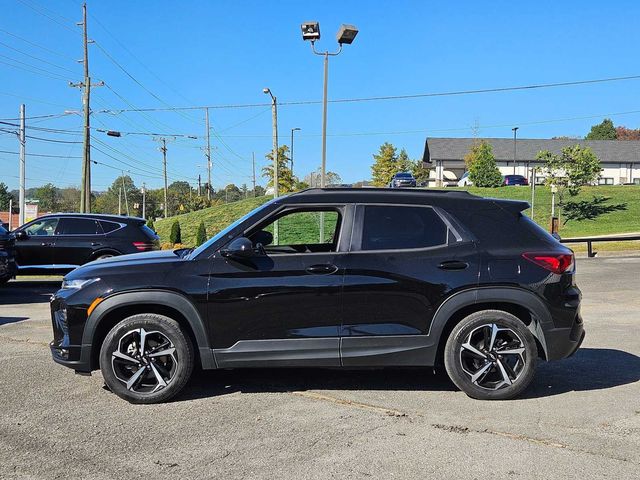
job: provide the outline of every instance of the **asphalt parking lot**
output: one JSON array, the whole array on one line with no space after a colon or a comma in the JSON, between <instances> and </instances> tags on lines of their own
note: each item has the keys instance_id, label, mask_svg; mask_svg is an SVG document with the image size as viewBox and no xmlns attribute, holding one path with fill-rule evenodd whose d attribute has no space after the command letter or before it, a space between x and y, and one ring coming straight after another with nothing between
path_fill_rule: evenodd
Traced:
<instances>
[{"instance_id":1,"label":"asphalt parking lot","mask_svg":"<svg viewBox=\"0 0 640 480\"><path fill-rule=\"evenodd\" d=\"M104 389L100 373L84 378L52 362L47 345L51 335L48 308L48 295L58 288L59 281L14 281L0 291L0 478L226 478L510 478L640 478L640 257L578 259L578 283L584 292L583 307L587 336L582 348L572 359L540 365L533 386L522 399L499 402L474 401L454 389L446 377L421 370L365 371L284 370L200 372L183 394L168 405L132 406Z\"/></svg>"}]
</instances>

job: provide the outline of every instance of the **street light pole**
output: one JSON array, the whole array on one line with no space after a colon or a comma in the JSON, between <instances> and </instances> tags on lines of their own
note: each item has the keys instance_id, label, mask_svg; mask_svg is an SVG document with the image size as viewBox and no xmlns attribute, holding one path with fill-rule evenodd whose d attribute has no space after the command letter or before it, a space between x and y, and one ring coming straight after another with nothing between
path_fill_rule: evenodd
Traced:
<instances>
[{"instance_id":1,"label":"street light pole","mask_svg":"<svg viewBox=\"0 0 640 480\"><path fill-rule=\"evenodd\" d=\"M264 88L263 93L270 95L272 100L272 125L273 149L272 156L274 173L273 178L274 198L279 197L279 184L278 171L279 167L278 162L278 138L277 115L277 98L273 94L269 88Z\"/></svg>"},{"instance_id":2,"label":"street light pole","mask_svg":"<svg viewBox=\"0 0 640 480\"><path fill-rule=\"evenodd\" d=\"M513 169L513 173L515 176L516 172L516 168L517 150L517 131L520 127L516 127L512 128L514 135L514 148L513 163L514 161Z\"/></svg>"},{"instance_id":3,"label":"street light pole","mask_svg":"<svg viewBox=\"0 0 640 480\"><path fill-rule=\"evenodd\" d=\"M293 175L294 161L294 132L296 131L300 131L301 129L297 127L291 129L291 155L290 159L291 171L291 175L293 179L294 173Z\"/></svg>"}]
</instances>

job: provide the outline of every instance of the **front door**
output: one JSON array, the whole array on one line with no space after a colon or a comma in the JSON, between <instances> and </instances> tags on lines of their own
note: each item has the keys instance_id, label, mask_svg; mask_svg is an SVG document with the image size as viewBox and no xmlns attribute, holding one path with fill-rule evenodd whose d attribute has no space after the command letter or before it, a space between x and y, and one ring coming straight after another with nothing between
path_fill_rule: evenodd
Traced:
<instances>
[{"instance_id":1,"label":"front door","mask_svg":"<svg viewBox=\"0 0 640 480\"><path fill-rule=\"evenodd\" d=\"M59 221L58 217L48 217L30 222L17 230L16 249L16 262L20 269L41 269L50 268L54 261L55 232Z\"/></svg>"},{"instance_id":2,"label":"front door","mask_svg":"<svg viewBox=\"0 0 640 480\"><path fill-rule=\"evenodd\" d=\"M341 353L344 366L373 365L385 366L402 365L430 365L437 346L436 340L429 337L431 321L437 308L446 297L454 291L477 284L479 268L475 253L475 244L455 229L448 220L446 213L425 205L358 205L356 213L351 250L345 263L344 302Z\"/></svg>"},{"instance_id":3,"label":"front door","mask_svg":"<svg viewBox=\"0 0 640 480\"><path fill-rule=\"evenodd\" d=\"M215 256L210 281L208 304L209 329L218 367L310 365L308 366L339 366L339 336L341 325L341 298L344 267L343 237L350 210L343 205L306 207L285 207L243 233L258 251L255 255L243 259ZM324 222L324 237L320 238L320 221Z\"/></svg>"}]
</instances>

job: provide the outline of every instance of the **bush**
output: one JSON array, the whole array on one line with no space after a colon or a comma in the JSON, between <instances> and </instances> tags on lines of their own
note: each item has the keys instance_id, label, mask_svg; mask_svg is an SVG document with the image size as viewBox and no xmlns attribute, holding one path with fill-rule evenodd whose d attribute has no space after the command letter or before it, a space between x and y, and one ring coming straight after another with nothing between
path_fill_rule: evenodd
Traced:
<instances>
[{"instance_id":1,"label":"bush","mask_svg":"<svg viewBox=\"0 0 640 480\"><path fill-rule=\"evenodd\" d=\"M465 158L465 160L469 166L469 178L476 187L498 187L502 185L502 177L498 168L492 150L492 146L488 143L483 141L479 144L473 146L470 152Z\"/></svg>"},{"instance_id":2,"label":"bush","mask_svg":"<svg viewBox=\"0 0 640 480\"><path fill-rule=\"evenodd\" d=\"M155 229L153 219L150 218L146 223L146 226L155 232Z\"/></svg>"},{"instance_id":3,"label":"bush","mask_svg":"<svg viewBox=\"0 0 640 480\"><path fill-rule=\"evenodd\" d=\"M172 225L171 228L170 238L170 242L174 244L178 244L182 242L181 235L181 230L180 225L178 220L175 220Z\"/></svg>"},{"instance_id":4,"label":"bush","mask_svg":"<svg viewBox=\"0 0 640 480\"><path fill-rule=\"evenodd\" d=\"M207 239L207 234L205 226L203 221L201 221L198 228L196 235L196 246L202 245Z\"/></svg>"}]
</instances>

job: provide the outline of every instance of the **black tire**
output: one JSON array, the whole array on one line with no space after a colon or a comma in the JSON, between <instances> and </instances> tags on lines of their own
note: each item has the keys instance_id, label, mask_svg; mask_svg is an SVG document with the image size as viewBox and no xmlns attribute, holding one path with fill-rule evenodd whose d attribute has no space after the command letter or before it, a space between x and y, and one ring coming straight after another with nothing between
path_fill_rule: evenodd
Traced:
<instances>
[{"instance_id":1,"label":"black tire","mask_svg":"<svg viewBox=\"0 0 640 480\"><path fill-rule=\"evenodd\" d=\"M119 254L110 252L108 253L103 253L96 256L93 260L98 260L115 257L116 256Z\"/></svg>"},{"instance_id":2,"label":"black tire","mask_svg":"<svg viewBox=\"0 0 640 480\"><path fill-rule=\"evenodd\" d=\"M168 400L180 392L189 380L194 367L194 349L190 339L177 322L165 316L156 314L138 314L124 319L111 329L104 340L100 352L100 368L106 385L112 392L131 403L142 404L160 403ZM144 333L145 350L141 349L141 338ZM129 389L127 385L127 381L132 382ZM164 352L171 352L164 355L157 355ZM122 353L127 359L122 359Z\"/></svg>"},{"instance_id":3,"label":"black tire","mask_svg":"<svg viewBox=\"0 0 640 480\"><path fill-rule=\"evenodd\" d=\"M4 286L10 281L11 277L3 277L1 278L0 279L0 287L3 286Z\"/></svg>"},{"instance_id":4,"label":"black tire","mask_svg":"<svg viewBox=\"0 0 640 480\"><path fill-rule=\"evenodd\" d=\"M444 360L447 373L455 385L472 398L483 400L504 400L514 398L525 390L534 378L538 354L536 340L525 324L515 316L506 312L497 310L484 310L469 315L455 326L447 340L444 352Z\"/></svg>"}]
</instances>

